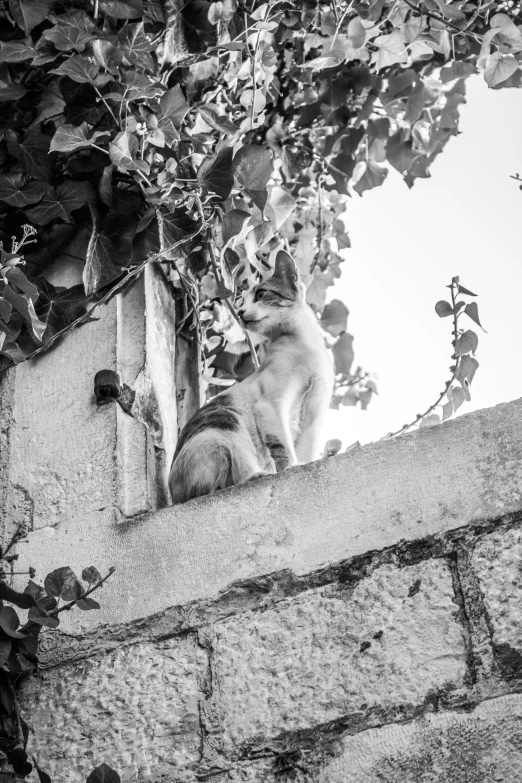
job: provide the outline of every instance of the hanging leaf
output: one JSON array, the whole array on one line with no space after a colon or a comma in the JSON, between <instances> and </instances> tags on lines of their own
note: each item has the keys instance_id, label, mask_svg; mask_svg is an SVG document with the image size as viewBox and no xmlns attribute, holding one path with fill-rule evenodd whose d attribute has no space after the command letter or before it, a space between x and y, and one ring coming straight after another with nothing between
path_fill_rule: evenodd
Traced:
<instances>
[{"instance_id":1,"label":"hanging leaf","mask_svg":"<svg viewBox=\"0 0 522 783\"><path fill-rule=\"evenodd\" d=\"M472 302L467 304L463 311L479 326L485 331L480 323L478 311L478 306L476 302Z\"/></svg>"},{"instance_id":2,"label":"hanging leaf","mask_svg":"<svg viewBox=\"0 0 522 783\"><path fill-rule=\"evenodd\" d=\"M473 357L468 354L462 357L459 364L455 378L464 386L466 380L470 385L479 365L478 361Z\"/></svg>"},{"instance_id":3,"label":"hanging leaf","mask_svg":"<svg viewBox=\"0 0 522 783\"><path fill-rule=\"evenodd\" d=\"M8 150L13 156L17 158L24 171L36 179L45 181L50 179L54 168L54 163L52 158L49 154L50 148L50 138L36 129L31 129L26 133L21 142L15 131L8 129L6 135Z\"/></svg>"},{"instance_id":4,"label":"hanging leaf","mask_svg":"<svg viewBox=\"0 0 522 783\"><path fill-rule=\"evenodd\" d=\"M274 186L271 191L265 207L265 212L267 216L273 223L274 229L278 231L295 209L297 205L296 199L286 191L278 186Z\"/></svg>"},{"instance_id":5,"label":"hanging leaf","mask_svg":"<svg viewBox=\"0 0 522 783\"><path fill-rule=\"evenodd\" d=\"M207 106L201 106L197 109L205 121L209 126L229 136L233 136L239 132L239 127L227 118L226 115L220 115L214 110Z\"/></svg>"},{"instance_id":6,"label":"hanging leaf","mask_svg":"<svg viewBox=\"0 0 522 783\"><path fill-rule=\"evenodd\" d=\"M349 312L348 309L342 301L335 299L326 305L322 313L320 322L322 328L334 337L338 337L341 333L346 331Z\"/></svg>"},{"instance_id":7,"label":"hanging leaf","mask_svg":"<svg viewBox=\"0 0 522 783\"><path fill-rule=\"evenodd\" d=\"M92 51L95 59L99 66L100 66L114 74L118 75L118 67L121 63L123 59L123 52L115 46L109 40L97 39L92 43Z\"/></svg>"},{"instance_id":8,"label":"hanging leaf","mask_svg":"<svg viewBox=\"0 0 522 783\"><path fill-rule=\"evenodd\" d=\"M91 585L101 580L101 575L97 568L92 566L85 568L82 572L82 580L85 581Z\"/></svg>"},{"instance_id":9,"label":"hanging leaf","mask_svg":"<svg viewBox=\"0 0 522 783\"><path fill-rule=\"evenodd\" d=\"M486 82L490 88L496 87L504 82L514 73L518 70L519 65L514 55L510 54L503 55L499 52L495 52L488 57L484 73L484 77Z\"/></svg>"},{"instance_id":10,"label":"hanging leaf","mask_svg":"<svg viewBox=\"0 0 522 783\"><path fill-rule=\"evenodd\" d=\"M114 164L122 168L130 171L137 170L142 171L147 175L149 172L149 166L145 161L137 159L139 147L138 141L135 135L129 131L121 131L109 144L109 154L111 159Z\"/></svg>"},{"instance_id":11,"label":"hanging leaf","mask_svg":"<svg viewBox=\"0 0 522 783\"><path fill-rule=\"evenodd\" d=\"M251 217L250 213L243 210L235 209L225 214L223 221L222 234L223 232L223 242L226 244L233 237L239 234L245 224Z\"/></svg>"},{"instance_id":12,"label":"hanging leaf","mask_svg":"<svg viewBox=\"0 0 522 783\"><path fill-rule=\"evenodd\" d=\"M7 284L3 291L3 297L16 311L20 313L30 328L35 339L41 343L45 330L45 324L40 321L35 311L33 302L31 298L24 294L15 293ZM4 344L3 353L7 350Z\"/></svg>"},{"instance_id":13,"label":"hanging leaf","mask_svg":"<svg viewBox=\"0 0 522 783\"><path fill-rule=\"evenodd\" d=\"M43 196L46 190L46 183L38 182L31 182L25 186L23 177L19 175L7 175L0 174L0 200L11 206L19 208L38 202Z\"/></svg>"},{"instance_id":14,"label":"hanging leaf","mask_svg":"<svg viewBox=\"0 0 522 783\"><path fill-rule=\"evenodd\" d=\"M33 223L40 226L46 225L54 219L60 219L64 221L68 221L68 214L64 209L55 191L51 186L46 184L45 191L43 196L36 205L26 209L26 217Z\"/></svg>"},{"instance_id":15,"label":"hanging leaf","mask_svg":"<svg viewBox=\"0 0 522 783\"><path fill-rule=\"evenodd\" d=\"M77 600L75 606L79 609L84 611L88 611L96 609L100 609L100 604L96 601L88 597L86 598L81 598Z\"/></svg>"},{"instance_id":16,"label":"hanging leaf","mask_svg":"<svg viewBox=\"0 0 522 783\"><path fill-rule=\"evenodd\" d=\"M132 241L136 232L136 224L132 217L126 219L121 215L110 213L101 224L100 231L94 222L87 250L85 267L83 273L83 281L86 295L89 296L99 289L121 276L123 269L131 260L131 253Z\"/></svg>"},{"instance_id":17,"label":"hanging leaf","mask_svg":"<svg viewBox=\"0 0 522 783\"><path fill-rule=\"evenodd\" d=\"M48 595L54 597L67 601L76 600L82 594L83 589L74 572L68 567L61 567L48 574L44 581L44 587Z\"/></svg>"},{"instance_id":18,"label":"hanging leaf","mask_svg":"<svg viewBox=\"0 0 522 783\"><path fill-rule=\"evenodd\" d=\"M75 320L86 313L85 305L86 301L83 285L77 285L70 288L56 287L42 278L38 278L39 296L35 309L39 319L46 327L43 338L44 342Z\"/></svg>"},{"instance_id":19,"label":"hanging leaf","mask_svg":"<svg viewBox=\"0 0 522 783\"><path fill-rule=\"evenodd\" d=\"M342 332L333 347L335 373L349 375L350 373L354 358L353 343L354 339L352 335L346 332Z\"/></svg>"}]
</instances>

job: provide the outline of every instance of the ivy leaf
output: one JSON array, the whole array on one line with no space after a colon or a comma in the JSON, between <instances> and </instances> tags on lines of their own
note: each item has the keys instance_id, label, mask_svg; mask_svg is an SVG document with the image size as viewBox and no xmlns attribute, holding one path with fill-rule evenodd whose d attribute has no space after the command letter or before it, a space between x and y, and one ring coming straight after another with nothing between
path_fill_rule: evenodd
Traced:
<instances>
[{"instance_id":1,"label":"ivy leaf","mask_svg":"<svg viewBox=\"0 0 522 783\"><path fill-rule=\"evenodd\" d=\"M463 311L479 326L485 331L481 325L478 313L478 307L476 302L472 302L467 304Z\"/></svg>"},{"instance_id":2,"label":"ivy leaf","mask_svg":"<svg viewBox=\"0 0 522 783\"><path fill-rule=\"evenodd\" d=\"M83 122L77 126L64 124L59 127L55 133L51 141L50 146L50 151L67 152L71 152L78 149L88 147L93 145L98 137L106 134L101 131L95 131L90 139L88 136L88 126L86 122Z\"/></svg>"},{"instance_id":3,"label":"ivy leaf","mask_svg":"<svg viewBox=\"0 0 522 783\"><path fill-rule=\"evenodd\" d=\"M118 35L118 44L128 61L140 68L151 71L154 71L154 62L150 52L152 47L144 32L144 26L143 22L126 24L120 31Z\"/></svg>"},{"instance_id":4,"label":"ivy leaf","mask_svg":"<svg viewBox=\"0 0 522 783\"><path fill-rule=\"evenodd\" d=\"M14 83L11 78L7 65L1 63L0 68L0 102L8 102L17 100L21 98L27 93L27 89L22 85Z\"/></svg>"},{"instance_id":5,"label":"ivy leaf","mask_svg":"<svg viewBox=\"0 0 522 783\"><path fill-rule=\"evenodd\" d=\"M346 332L342 332L332 348L334 358L335 374L348 374L349 376L354 359L353 341L354 339L352 335Z\"/></svg>"},{"instance_id":6,"label":"ivy leaf","mask_svg":"<svg viewBox=\"0 0 522 783\"><path fill-rule=\"evenodd\" d=\"M45 21L51 11L54 4L54 0L9 0L9 9L12 16L17 25L24 30L26 34L30 32L36 26Z\"/></svg>"},{"instance_id":7,"label":"ivy leaf","mask_svg":"<svg viewBox=\"0 0 522 783\"><path fill-rule=\"evenodd\" d=\"M484 77L486 82L490 88L496 87L509 78L514 72L518 70L519 65L513 54L502 55L499 51L488 56L484 73Z\"/></svg>"},{"instance_id":8,"label":"ivy leaf","mask_svg":"<svg viewBox=\"0 0 522 783\"><path fill-rule=\"evenodd\" d=\"M50 72L60 76L67 76L77 83L92 83L96 78L100 67L98 63L93 63L88 59L81 55L74 55L62 63L58 68Z\"/></svg>"},{"instance_id":9,"label":"ivy leaf","mask_svg":"<svg viewBox=\"0 0 522 783\"><path fill-rule=\"evenodd\" d=\"M99 231L94 221L92 231L87 250L85 267L83 273L83 280L86 295L89 296L100 288L121 276L124 267L129 263L131 256L132 241L136 231L136 222L130 215L128 219L115 213L109 213L102 223Z\"/></svg>"},{"instance_id":10,"label":"ivy leaf","mask_svg":"<svg viewBox=\"0 0 522 783\"><path fill-rule=\"evenodd\" d=\"M403 32L399 29L395 28L390 34L378 36L371 43L377 47L377 51L372 56L372 63L375 64L377 71L395 64L406 62L408 58Z\"/></svg>"},{"instance_id":11,"label":"ivy leaf","mask_svg":"<svg viewBox=\"0 0 522 783\"><path fill-rule=\"evenodd\" d=\"M8 659L11 652L12 646L12 641L8 638L2 638L0 641L0 666L4 666Z\"/></svg>"},{"instance_id":12,"label":"ivy leaf","mask_svg":"<svg viewBox=\"0 0 522 783\"><path fill-rule=\"evenodd\" d=\"M473 293L462 285L458 284L458 292L461 293L471 296L472 296L476 297L477 295Z\"/></svg>"},{"instance_id":13,"label":"ivy leaf","mask_svg":"<svg viewBox=\"0 0 522 783\"><path fill-rule=\"evenodd\" d=\"M10 62L21 62L32 59L34 57L34 53L33 43L31 37L29 36L21 40L6 41L0 42L0 61L5 63Z\"/></svg>"},{"instance_id":14,"label":"ivy leaf","mask_svg":"<svg viewBox=\"0 0 522 783\"><path fill-rule=\"evenodd\" d=\"M478 346L478 336L471 330L467 330L461 335L457 339L455 347L455 356L461 356L470 352L475 353Z\"/></svg>"},{"instance_id":15,"label":"ivy leaf","mask_svg":"<svg viewBox=\"0 0 522 783\"><path fill-rule=\"evenodd\" d=\"M234 209L226 213L223 219L222 233L224 245L228 243L230 239L239 234L243 228L244 224L250 219L251 215L246 211L238 209Z\"/></svg>"},{"instance_id":16,"label":"ivy leaf","mask_svg":"<svg viewBox=\"0 0 522 783\"><path fill-rule=\"evenodd\" d=\"M11 267L4 274L5 278L11 287L15 287L24 294L25 294L35 303L39 296L39 291L37 287L30 282L19 267Z\"/></svg>"},{"instance_id":17,"label":"ivy leaf","mask_svg":"<svg viewBox=\"0 0 522 783\"><path fill-rule=\"evenodd\" d=\"M28 620L47 627L52 628L57 628L60 622L58 617L49 616L49 614L44 609L37 606L30 609L28 613Z\"/></svg>"},{"instance_id":18,"label":"ivy leaf","mask_svg":"<svg viewBox=\"0 0 522 783\"><path fill-rule=\"evenodd\" d=\"M41 200L34 206L26 210L26 216L30 221L39 225L46 225L53 220L58 218L64 221L68 221L68 215L57 196L56 192L52 186L45 184L45 192Z\"/></svg>"},{"instance_id":19,"label":"ivy leaf","mask_svg":"<svg viewBox=\"0 0 522 783\"><path fill-rule=\"evenodd\" d=\"M123 53L115 46L109 40L97 39L92 43L92 49L94 57L98 64L102 67L114 74L119 74L117 69L123 59Z\"/></svg>"},{"instance_id":20,"label":"ivy leaf","mask_svg":"<svg viewBox=\"0 0 522 783\"><path fill-rule=\"evenodd\" d=\"M184 118L190 108L186 100L179 84L177 84L162 95L160 99L160 117L167 118L171 120L178 130Z\"/></svg>"},{"instance_id":21,"label":"ivy leaf","mask_svg":"<svg viewBox=\"0 0 522 783\"><path fill-rule=\"evenodd\" d=\"M468 354L462 357L455 377L462 385L464 389L466 380L470 385L480 363L473 357Z\"/></svg>"},{"instance_id":22,"label":"ivy leaf","mask_svg":"<svg viewBox=\"0 0 522 783\"><path fill-rule=\"evenodd\" d=\"M56 287L43 278L38 278L38 284L40 295L35 309L40 321L46 325L44 336L45 341L49 339L78 318L86 313L85 303L86 299L83 285L77 285L70 288Z\"/></svg>"},{"instance_id":23,"label":"ivy leaf","mask_svg":"<svg viewBox=\"0 0 522 783\"><path fill-rule=\"evenodd\" d=\"M96 25L85 11L78 10L74 10L65 14L55 17L55 26L42 32L42 37L53 43L54 47L59 51L66 52L74 49L78 52L84 51L87 43L95 37L93 33L96 29Z\"/></svg>"},{"instance_id":24,"label":"ivy leaf","mask_svg":"<svg viewBox=\"0 0 522 783\"><path fill-rule=\"evenodd\" d=\"M136 170L144 171L145 175L149 173L149 166L145 161L136 159L139 148L139 144L135 135L129 131L122 131L109 143L109 154L111 159L114 164L129 171Z\"/></svg>"},{"instance_id":25,"label":"ivy leaf","mask_svg":"<svg viewBox=\"0 0 522 783\"><path fill-rule=\"evenodd\" d=\"M100 0L99 7L102 12L117 19L124 19L137 18L143 14L143 5L142 0Z\"/></svg>"},{"instance_id":26,"label":"ivy leaf","mask_svg":"<svg viewBox=\"0 0 522 783\"><path fill-rule=\"evenodd\" d=\"M380 164L370 159L366 165L364 172L357 181L354 186L354 190L360 195L365 191L381 185L388 174L388 170Z\"/></svg>"},{"instance_id":27,"label":"ivy leaf","mask_svg":"<svg viewBox=\"0 0 522 783\"><path fill-rule=\"evenodd\" d=\"M90 204L94 205L97 200L96 193L91 183L87 181L66 180L56 188L56 194L64 211L68 215L73 211L79 209L84 206Z\"/></svg>"},{"instance_id":28,"label":"ivy leaf","mask_svg":"<svg viewBox=\"0 0 522 783\"><path fill-rule=\"evenodd\" d=\"M90 585L91 585L101 580L101 575L99 571L94 566L90 566L82 570L82 580L86 581Z\"/></svg>"},{"instance_id":29,"label":"ivy leaf","mask_svg":"<svg viewBox=\"0 0 522 783\"><path fill-rule=\"evenodd\" d=\"M27 185L23 186L23 178L20 176L4 175L0 174L0 200L14 207L20 208L35 203L41 199L45 192L45 184L41 182L32 182Z\"/></svg>"},{"instance_id":30,"label":"ivy leaf","mask_svg":"<svg viewBox=\"0 0 522 783\"><path fill-rule=\"evenodd\" d=\"M452 81L456 79L465 78L470 75L478 73L474 64L467 62L456 61L448 65L443 67L440 72L440 78L443 84Z\"/></svg>"},{"instance_id":31,"label":"ivy leaf","mask_svg":"<svg viewBox=\"0 0 522 783\"><path fill-rule=\"evenodd\" d=\"M448 388L447 392L447 396L450 401L452 405L453 411L457 411L460 406L465 402L466 396L462 388L457 386Z\"/></svg>"},{"instance_id":32,"label":"ivy leaf","mask_svg":"<svg viewBox=\"0 0 522 783\"><path fill-rule=\"evenodd\" d=\"M268 196L266 187L273 171L273 162L272 155L269 149L256 145L243 145L235 155L232 162L232 171L236 178L259 209L264 210Z\"/></svg>"},{"instance_id":33,"label":"ivy leaf","mask_svg":"<svg viewBox=\"0 0 522 783\"><path fill-rule=\"evenodd\" d=\"M222 147L216 155L206 158L198 170L197 175L198 182L205 187L211 192L216 194L220 200L225 201L232 191L234 180L232 169L233 150L229 147Z\"/></svg>"},{"instance_id":34,"label":"ivy leaf","mask_svg":"<svg viewBox=\"0 0 522 783\"><path fill-rule=\"evenodd\" d=\"M94 769L88 777L86 783L121 783L120 776L110 767L104 763Z\"/></svg>"},{"instance_id":35,"label":"ivy leaf","mask_svg":"<svg viewBox=\"0 0 522 783\"><path fill-rule=\"evenodd\" d=\"M19 627L20 622L17 614L13 608L9 606L0 606L0 627L9 638L22 639L26 637L25 633L15 630Z\"/></svg>"},{"instance_id":36,"label":"ivy leaf","mask_svg":"<svg viewBox=\"0 0 522 783\"><path fill-rule=\"evenodd\" d=\"M453 315L453 310L450 303L443 300L439 300L435 306L435 310L438 316L442 318L448 316Z\"/></svg>"},{"instance_id":37,"label":"ivy leaf","mask_svg":"<svg viewBox=\"0 0 522 783\"><path fill-rule=\"evenodd\" d=\"M96 601L88 597L86 598L82 598L77 600L75 606L80 609L86 611L97 609L100 609L100 604Z\"/></svg>"},{"instance_id":38,"label":"ivy leaf","mask_svg":"<svg viewBox=\"0 0 522 783\"><path fill-rule=\"evenodd\" d=\"M70 601L75 600L83 593L83 587L70 567L61 567L48 574L44 581L44 587L47 595L61 599L65 601Z\"/></svg>"},{"instance_id":39,"label":"ivy leaf","mask_svg":"<svg viewBox=\"0 0 522 783\"><path fill-rule=\"evenodd\" d=\"M6 132L8 150L13 156L17 158L22 167L28 174L36 179L45 181L51 178L54 167L53 157L49 156L50 146L50 138L36 129L32 129L27 132L20 143L17 133L9 128Z\"/></svg>"},{"instance_id":40,"label":"ivy leaf","mask_svg":"<svg viewBox=\"0 0 522 783\"><path fill-rule=\"evenodd\" d=\"M346 331L349 312L348 309L342 301L335 299L326 305L321 315L321 327L334 337L338 337L341 333Z\"/></svg>"},{"instance_id":41,"label":"ivy leaf","mask_svg":"<svg viewBox=\"0 0 522 783\"><path fill-rule=\"evenodd\" d=\"M41 769L33 755L32 759L39 778L40 783L52 783L50 776L43 770Z\"/></svg>"},{"instance_id":42,"label":"ivy leaf","mask_svg":"<svg viewBox=\"0 0 522 783\"><path fill-rule=\"evenodd\" d=\"M272 188L269 198L265 207L266 214L274 224L274 228L278 231L297 206L297 202L289 193L279 186L276 186Z\"/></svg>"},{"instance_id":43,"label":"ivy leaf","mask_svg":"<svg viewBox=\"0 0 522 783\"><path fill-rule=\"evenodd\" d=\"M20 313L30 328L36 340L41 343L45 330L45 325L39 319L35 311L33 302L31 298L24 294L19 294L13 291L7 284L3 291L3 296L5 300L10 303L15 310ZM5 354L5 345L3 350Z\"/></svg>"},{"instance_id":44,"label":"ivy leaf","mask_svg":"<svg viewBox=\"0 0 522 783\"><path fill-rule=\"evenodd\" d=\"M229 136L234 136L239 131L239 127L236 125L224 115L219 115L218 112L211 108L203 105L197 108L199 112L207 124L211 127Z\"/></svg>"}]
</instances>

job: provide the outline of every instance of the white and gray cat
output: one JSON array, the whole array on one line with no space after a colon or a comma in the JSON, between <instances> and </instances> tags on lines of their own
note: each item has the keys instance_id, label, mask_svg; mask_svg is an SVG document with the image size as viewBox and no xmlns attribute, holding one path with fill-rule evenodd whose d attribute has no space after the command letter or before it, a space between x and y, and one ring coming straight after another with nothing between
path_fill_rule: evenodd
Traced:
<instances>
[{"instance_id":1,"label":"white and gray cat","mask_svg":"<svg viewBox=\"0 0 522 783\"><path fill-rule=\"evenodd\" d=\"M284 251L278 251L273 276L262 282L244 296L239 313L247 329L265 339L266 354L259 368L243 381L217 396L201 408L189 421L180 434L169 477L169 485L173 503L181 503L276 471L273 453L283 450L286 464L292 466L319 458L321 430L332 392L333 382L332 362L315 315L305 301L305 290L291 256Z\"/></svg>"}]
</instances>

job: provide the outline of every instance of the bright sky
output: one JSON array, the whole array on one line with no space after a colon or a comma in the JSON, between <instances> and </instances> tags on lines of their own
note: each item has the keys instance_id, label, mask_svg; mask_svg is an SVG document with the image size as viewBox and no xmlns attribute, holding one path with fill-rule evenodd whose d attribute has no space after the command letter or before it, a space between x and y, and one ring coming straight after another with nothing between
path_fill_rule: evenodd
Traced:
<instances>
[{"instance_id":1,"label":"bright sky","mask_svg":"<svg viewBox=\"0 0 522 783\"><path fill-rule=\"evenodd\" d=\"M350 311L347 330L355 336L355 363L379 375L379 397L375 396L366 412L351 407L329 412L325 437L342 439L343 448L358 440L362 443L377 440L422 412L434 402L450 374L452 318L439 319L434 310L435 301L448 297L451 277L459 274L461 284L479 295L477 299L481 321L488 334L483 333L464 315L458 323L479 333L479 344L476 356L480 364L471 387L471 400L459 408L459 415L522 397L522 261L522 193L509 175L522 171L522 91L514 89L489 90L481 77L471 77L467 83L468 104L461 106L460 136L452 138L431 167L431 179L417 180L411 191L393 168L383 186L350 199L348 210L352 247L330 298L343 299Z\"/></svg>"}]
</instances>

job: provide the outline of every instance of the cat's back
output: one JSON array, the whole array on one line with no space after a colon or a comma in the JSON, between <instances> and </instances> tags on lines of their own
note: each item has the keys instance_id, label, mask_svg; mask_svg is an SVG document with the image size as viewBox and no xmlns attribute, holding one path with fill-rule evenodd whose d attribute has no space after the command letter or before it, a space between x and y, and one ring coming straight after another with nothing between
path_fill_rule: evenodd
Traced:
<instances>
[{"instance_id":1,"label":"cat's back","mask_svg":"<svg viewBox=\"0 0 522 783\"><path fill-rule=\"evenodd\" d=\"M186 444L197 435L211 429L216 429L225 432L236 432L239 427L238 409L232 396L229 392L222 392L204 405L194 414L184 427L179 436L174 456L174 460Z\"/></svg>"}]
</instances>

